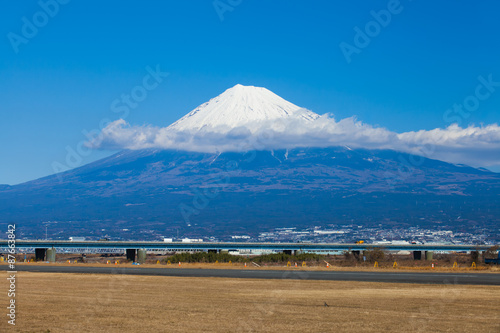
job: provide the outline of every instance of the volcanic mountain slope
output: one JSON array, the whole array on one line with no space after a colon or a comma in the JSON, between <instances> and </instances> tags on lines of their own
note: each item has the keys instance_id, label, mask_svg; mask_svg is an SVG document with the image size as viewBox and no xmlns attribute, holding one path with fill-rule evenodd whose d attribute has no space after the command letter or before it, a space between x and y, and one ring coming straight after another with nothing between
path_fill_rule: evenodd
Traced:
<instances>
[{"instance_id":1,"label":"volcanic mountain slope","mask_svg":"<svg viewBox=\"0 0 500 333\"><path fill-rule=\"evenodd\" d=\"M97 227L108 230L119 228L169 233L176 228L182 228L185 235L227 235L236 232L255 233L277 227L324 225L350 223L365 225L384 223L393 226L432 224L498 226L500 213L500 175L492 172L387 150L352 149L348 147L328 147L324 148L300 148L272 150L228 151L209 153L190 151L153 149L125 150L109 157L73 170L14 186L0 186L0 223L20 223L26 229L39 227L42 220L69 221L66 230L81 230L80 234ZM197 108L170 126L168 130L195 133L201 131L228 132L244 125L249 131L258 130L262 123L279 124L279 120L292 119L300 125L316 120L318 115L288 102L264 88L237 85ZM410 161L419 161L417 166Z\"/></svg>"},{"instance_id":2,"label":"volcanic mountain slope","mask_svg":"<svg viewBox=\"0 0 500 333\"><path fill-rule=\"evenodd\" d=\"M110 157L77 169L12 187L11 191L21 188L29 188L36 190L70 187L84 189L88 194L102 197L140 192L146 188L156 188L162 191L168 188L171 193L185 193L187 189L194 187L210 187L213 179L225 179L221 190L228 192L264 192L272 189L370 193L375 192L393 192L430 193L438 195L460 195L465 196L474 194L467 191L469 182L482 182L495 181L500 179L498 174L481 169L455 165L426 158L420 167L408 167L400 161L405 160L412 160L411 155L387 150L353 150L347 147L331 147L329 148L298 148L290 150L254 151L239 153L230 152L214 154L165 150L154 150L124 151Z\"/></svg>"},{"instance_id":3,"label":"volcanic mountain slope","mask_svg":"<svg viewBox=\"0 0 500 333\"><path fill-rule=\"evenodd\" d=\"M113 156L74 170L8 188L0 192L0 221L22 221L29 224L44 220L97 220L153 228L166 229L173 227L201 228L205 233L222 234L236 230L252 233L274 227L320 225L350 222L369 224L384 222L409 225L438 222L454 223L458 217L484 224L498 223L500 211L497 202L500 192L500 176L494 173L427 159L418 168L404 169L399 161L410 156L392 151L353 150L337 147L213 154L158 150L124 151Z\"/></svg>"}]
</instances>

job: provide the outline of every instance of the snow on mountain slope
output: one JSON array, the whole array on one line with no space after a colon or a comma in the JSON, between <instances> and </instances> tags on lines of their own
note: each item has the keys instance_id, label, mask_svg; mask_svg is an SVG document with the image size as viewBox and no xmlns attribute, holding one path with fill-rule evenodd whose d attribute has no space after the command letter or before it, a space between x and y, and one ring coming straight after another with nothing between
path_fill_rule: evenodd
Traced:
<instances>
[{"instance_id":1,"label":"snow on mountain slope","mask_svg":"<svg viewBox=\"0 0 500 333\"><path fill-rule=\"evenodd\" d=\"M220 95L201 105L168 127L169 130L186 131L197 131L203 129L207 129L214 130L218 132L227 132L236 127L244 126L250 129L256 128L258 123L285 118L294 118L302 120L306 122L311 121L319 117L318 114L302 108L287 101L270 91L264 88L237 84Z\"/></svg>"}]
</instances>

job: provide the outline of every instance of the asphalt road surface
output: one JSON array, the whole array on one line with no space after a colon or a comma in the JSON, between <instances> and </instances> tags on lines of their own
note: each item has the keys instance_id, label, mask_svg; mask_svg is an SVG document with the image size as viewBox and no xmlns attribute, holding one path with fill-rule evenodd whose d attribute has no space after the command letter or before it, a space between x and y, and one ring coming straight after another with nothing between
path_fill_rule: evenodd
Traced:
<instances>
[{"instance_id":1,"label":"asphalt road surface","mask_svg":"<svg viewBox=\"0 0 500 333\"><path fill-rule=\"evenodd\" d=\"M500 274L496 273L445 273L423 272L419 273L403 272L371 272L319 271L244 269L207 269L173 268L127 267L94 267L72 266L30 265L17 265L15 270L20 271L64 273L121 274L190 277L211 277L234 278L273 279L292 279L315 280L348 281L407 283L441 284L499 285L500 285ZM1 265L0 270L8 271L8 265Z\"/></svg>"}]
</instances>

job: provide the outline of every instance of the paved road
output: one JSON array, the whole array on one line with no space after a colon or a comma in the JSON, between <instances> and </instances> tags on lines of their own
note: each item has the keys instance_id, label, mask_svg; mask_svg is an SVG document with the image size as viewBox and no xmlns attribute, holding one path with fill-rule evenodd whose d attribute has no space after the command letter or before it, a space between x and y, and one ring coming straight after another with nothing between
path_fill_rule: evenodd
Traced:
<instances>
[{"instance_id":1,"label":"paved road","mask_svg":"<svg viewBox=\"0 0 500 333\"><path fill-rule=\"evenodd\" d=\"M500 274L486 273L420 273L394 272L364 272L324 271L275 270L233 269L205 269L171 268L125 267L95 267L73 266L27 265L19 265L15 268L19 271L70 273L123 274L189 277L213 277L236 278L275 279L293 279L316 280L349 281L408 283L441 284L464 284L487 285L500 285ZM0 270L7 271L7 265L1 265Z\"/></svg>"}]
</instances>

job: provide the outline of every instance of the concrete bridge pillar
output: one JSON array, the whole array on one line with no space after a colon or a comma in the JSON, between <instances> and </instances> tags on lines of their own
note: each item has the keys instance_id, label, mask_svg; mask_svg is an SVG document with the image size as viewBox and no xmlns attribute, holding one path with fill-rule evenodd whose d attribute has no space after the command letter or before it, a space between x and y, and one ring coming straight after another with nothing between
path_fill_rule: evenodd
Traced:
<instances>
[{"instance_id":1,"label":"concrete bridge pillar","mask_svg":"<svg viewBox=\"0 0 500 333\"><path fill-rule=\"evenodd\" d=\"M141 264L144 264L146 260L147 253L145 249L138 249L137 252L137 262Z\"/></svg>"},{"instance_id":2,"label":"concrete bridge pillar","mask_svg":"<svg viewBox=\"0 0 500 333\"><path fill-rule=\"evenodd\" d=\"M56 249L54 248L50 248L46 250L46 257L47 261L51 262L55 262L56 260Z\"/></svg>"},{"instance_id":3,"label":"concrete bridge pillar","mask_svg":"<svg viewBox=\"0 0 500 333\"><path fill-rule=\"evenodd\" d=\"M413 251L413 256L414 260L422 260L422 252L420 251Z\"/></svg>"},{"instance_id":4,"label":"concrete bridge pillar","mask_svg":"<svg viewBox=\"0 0 500 333\"><path fill-rule=\"evenodd\" d=\"M433 259L433 251L425 251L425 259L428 261L432 261Z\"/></svg>"},{"instance_id":5,"label":"concrete bridge pillar","mask_svg":"<svg viewBox=\"0 0 500 333\"><path fill-rule=\"evenodd\" d=\"M479 262L479 251L471 251L470 255L471 259L471 261L476 263L477 265Z\"/></svg>"},{"instance_id":6,"label":"concrete bridge pillar","mask_svg":"<svg viewBox=\"0 0 500 333\"><path fill-rule=\"evenodd\" d=\"M136 249L126 249L126 256L127 260L134 262L135 262L136 258Z\"/></svg>"},{"instance_id":7,"label":"concrete bridge pillar","mask_svg":"<svg viewBox=\"0 0 500 333\"><path fill-rule=\"evenodd\" d=\"M35 248L35 261L43 261L45 260L46 252L47 249L45 248Z\"/></svg>"},{"instance_id":8,"label":"concrete bridge pillar","mask_svg":"<svg viewBox=\"0 0 500 333\"><path fill-rule=\"evenodd\" d=\"M357 259L355 260L359 260L360 259L360 255L361 251L359 250L353 250L352 252L353 256Z\"/></svg>"}]
</instances>

